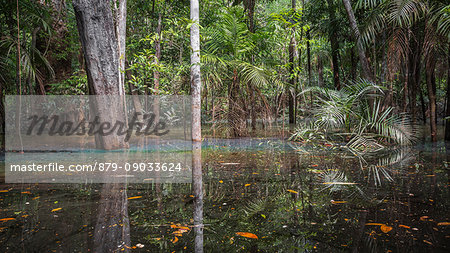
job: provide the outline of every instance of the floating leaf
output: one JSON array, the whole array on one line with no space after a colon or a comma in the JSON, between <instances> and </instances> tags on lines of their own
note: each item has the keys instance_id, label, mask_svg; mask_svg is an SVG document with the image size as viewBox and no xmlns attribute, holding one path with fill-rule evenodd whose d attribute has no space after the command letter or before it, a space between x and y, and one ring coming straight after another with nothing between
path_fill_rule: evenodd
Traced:
<instances>
[{"instance_id":1,"label":"floating leaf","mask_svg":"<svg viewBox=\"0 0 450 253\"><path fill-rule=\"evenodd\" d=\"M325 182L322 184L326 184L341 185L354 185L358 183L346 182Z\"/></svg>"},{"instance_id":2,"label":"floating leaf","mask_svg":"<svg viewBox=\"0 0 450 253\"><path fill-rule=\"evenodd\" d=\"M332 204L343 204L348 202L346 201L336 201L332 200L332 202L331 200Z\"/></svg>"},{"instance_id":3,"label":"floating leaf","mask_svg":"<svg viewBox=\"0 0 450 253\"><path fill-rule=\"evenodd\" d=\"M428 216L423 216L421 217L420 218L421 221L425 221L430 217Z\"/></svg>"},{"instance_id":4,"label":"floating leaf","mask_svg":"<svg viewBox=\"0 0 450 253\"><path fill-rule=\"evenodd\" d=\"M15 220L15 218L4 218L0 219L1 222L13 220Z\"/></svg>"},{"instance_id":5,"label":"floating leaf","mask_svg":"<svg viewBox=\"0 0 450 253\"><path fill-rule=\"evenodd\" d=\"M221 180L218 182L222 184L224 182Z\"/></svg>"},{"instance_id":6,"label":"floating leaf","mask_svg":"<svg viewBox=\"0 0 450 253\"><path fill-rule=\"evenodd\" d=\"M251 185L252 184L246 184L243 186L247 187Z\"/></svg>"},{"instance_id":7,"label":"floating leaf","mask_svg":"<svg viewBox=\"0 0 450 253\"><path fill-rule=\"evenodd\" d=\"M174 243L178 242L179 238L178 240L178 237L174 236L176 237L172 240L172 243Z\"/></svg>"},{"instance_id":8,"label":"floating leaf","mask_svg":"<svg viewBox=\"0 0 450 253\"><path fill-rule=\"evenodd\" d=\"M298 194L298 192L293 190L288 189L287 191L295 194Z\"/></svg>"},{"instance_id":9,"label":"floating leaf","mask_svg":"<svg viewBox=\"0 0 450 253\"><path fill-rule=\"evenodd\" d=\"M422 241L430 245L434 245L432 243L426 240L424 240Z\"/></svg>"},{"instance_id":10,"label":"floating leaf","mask_svg":"<svg viewBox=\"0 0 450 253\"><path fill-rule=\"evenodd\" d=\"M405 225L400 224L399 227L406 228L406 229L410 229L410 227Z\"/></svg>"},{"instance_id":11,"label":"floating leaf","mask_svg":"<svg viewBox=\"0 0 450 253\"><path fill-rule=\"evenodd\" d=\"M0 194L1 193L9 192L9 190L0 190Z\"/></svg>"},{"instance_id":12,"label":"floating leaf","mask_svg":"<svg viewBox=\"0 0 450 253\"><path fill-rule=\"evenodd\" d=\"M56 208L52 210L51 211L51 212L55 212L61 210L63 208Z\"/></svg>"},{"instance_id":13,"label":"floating leaf","mask_svg":"<svg viewBox=\"0 0 450 253\"><path fill-rule=\"evenodd\" d=\"M255 235L255 234L247 232L236 232L237 235L248 238L257 239L259 238Z\"/></svg>"},{"instance_id":14,"label":"floating leaf","mask_svg":"<svg viewBox=\"0 0 450 253\"><path fill-rule=\"evenodd\" d=\"M450 225L450 222L440 222L436 225L441 226L446 226Z\"/></svg>"},{"instance_id":15,"label":"floating leaf","mask_svg":"<svg viewBox=\"0 0 450 253\"><path fill-rule=\"evenodd\" d=\"M138 199L143 197L141 196L135 196L133 197L129 197L128 200L134 199Z\"/></svg>"},{"instance_id":16,"label":"floating leaf","mask_svg":"<svg viewBox=\"0 0 450 253\"><path fill-rule=\"evenodd\" d=\"M388 226L383 224L380 228L382 232L387 233L393 229L391 226Z\"/></svg>"},{"instance_id":17,"label":"floating leaf","mask_svg":"<svg viewBox=\"0 0 450 253\"><path fill-rule=\"evenodd\" d=\"M368 225L381 226L385 224L377 223L367 223L364 225Z\"/></svg>"}]
</instances>

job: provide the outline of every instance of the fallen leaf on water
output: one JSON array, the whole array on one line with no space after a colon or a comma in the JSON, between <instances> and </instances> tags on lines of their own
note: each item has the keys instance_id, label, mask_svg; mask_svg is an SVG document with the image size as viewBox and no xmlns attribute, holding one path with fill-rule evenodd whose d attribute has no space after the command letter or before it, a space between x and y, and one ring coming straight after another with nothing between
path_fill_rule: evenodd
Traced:
<instances>
[{"instance_id":1,"label":"fallen leaf on water","mask_svg":"<svg viewBox=\"0 0 450 253\"><path fill-rule=\"evenodd\" d=\"M224 182L221 180L218 182L222 184Z\"/></svg>"},{"instance_id":2,"label":"fallen leaf on water","mask_svg":"<svg viewBox=\"0 0 450 253\"><path fill-rule=\"evenodd\" d=\"M138 199L143 197L141 196L135 196L133 197L129 197L128 200L134 199Z\"/></svg>"},{"instance_id":3,"label":"fallen leaf on water","mask_svg":"<svg viewBox=\"0 0 450 253\"><path fill-rule=\"evenodd\" d=\"M385 224L377 223L367 223L364 225L368 225L381 226Z\"/></svg>"},{"instance_id":4,"label":"fallen leaf on water","mask_svg":"<svg viewBox=\"0 0 450 253\"><path fill-rule=\"evenodd\" d=\"M176 243L178 241L178 237L174 236L176 237L172 240L172 243Z\"/></svg>"},{"instance_id":5,"label":"fallen leaf on water","mask_svg":"<svg viewBox=\"0 0 450 253\"><path fill-rule=\"evenodd\" d=\"M426 240L424 240L422 241L430 245L434 245L432 243Z\"/></svg>"},{"instance_id":6,"label":"fallen leaf on water","mask_svg":"<svg viewBox=\"0 0 450 253\"><path fill-rule=\"evenodd\" d=\"M56 209L52 209L51 212L55 212L61 210L63 208L54 208Z\"/></svg>"},{"instance_id":7,"label":"fallen leaf on water","mask_svg":"<svg viewBox=\"0 0 450 253\"><path fill-rule=\"evenodd\" d=\"M450 225L450 222L440 222L436 225L441 226L446 226Z\"/></svg>"},{"instance_id":8,"label":"fallen leaf on water","mask_svg":"<svg viewBox=\"0 0 450 253\"><path fill-rule=\"evenodd\" d=\"M386 225L382 224L380 228L382 232L387 233L393 229L391 226Z\"/></svg>"},{"instance_id":9,"label":"fallen leaf on water","mask_svg":"<svg viewBox=\"0 0 450 253\"><path fill-rule=\"evenodd\" d=\"M340 204L347 203L347 201L336 201L332 200L332 202L331 200L332 204Z\"/></svg>"},{"instance_id":10,"label":"fallen leaf on water","mask_svg":"<svg viewBox=\"0 0 450 253\"><path fill-rule=\"evenodd\" d=\"M13 220L15 220L15 218L4 218L0 219L1 222Z\"/></svg>"},{"instance_id":11,"label":"fallen leaf on water","mask_svg":"<svg viewBox=\"0 0 450 253\"><path fill-rule=\"evenodd\" d=\"M298 192L293 190L288 189L287 191L295 194L298 194Z\"/></svg>"},{"instance_id":12,"label":"fallen leaf on water","mask_svg":"<svg viewBox=\"0 0 450 253\"><path fill-rule=\"evenodd\" d=\"M420 218L421 221L426 221L426 219L430 218L427 216L423 216L421 217Z\"/></svg>"},{"instance_id":13,"label":"fallen leaf on water","mask_svg":"<svg viewBox=\"0 0 450 253\"><path fill-rule=\"evenodd\" d=\"M0 194L1 193L9 192L9 190L0 190Z\"/></svg>"},{"instance_id":14,"label":"fallen leaf on water","mask_svg":"<svg viewBox=\"0 0 450 253\"><path fill-rule=\"evenodd\" d=\"M29 191L25 191L20 193L24 194L31 194L31 192Z\"/></svg>"},{"instance_id":15,"label":"fallen leaf on water","mask_svg":"<svg viewBox=\"0 0 450 253\"><path fill-rule=\"evenodd\" d=\"M358 183L346 182L325 182L322 184L327 184L342 185L353 185Z\"/></svg>"},{"instance_id":16,"label":"fallen leaf on water","mask_svg":"<svg viewBox=\"0 0 450 253\"><path fill-rule=\"evenodd\" d=\"M255 234L247 232L236 232L237 235L248 238L257 239L259 238L255 235Z\"/></svg>"},{"instance_id":17,"label":"fallen leaf on water","mask_svg":"<svg viewBox=\"0 0 450 253\"><path fill-rule=\"evenodd\" d=\"M252 184L246 184L243 186L247 187L251 185Z\"/></svg>"},{"instance_id":18,"label":"fallen leaf on water","mask_svg":"<svg viewBox=\"0 0 450 253\"><path fill-rule=\"evenodd\" d=\"M410 229L410 227L405 225L400 224L400 225L397 226L404 228L409 229Z\"/></svg>"},{"instance_id":19,"label":"fallen leaf on water","mask_svg":"<svg viewBox=\"0 0 450 253\"><path fill-rule=\"evenodd\" d=\"M312 167L318 167L318 165L317 164L313 164L313 165L310 166Z\"/></svg>"}]
</instances>

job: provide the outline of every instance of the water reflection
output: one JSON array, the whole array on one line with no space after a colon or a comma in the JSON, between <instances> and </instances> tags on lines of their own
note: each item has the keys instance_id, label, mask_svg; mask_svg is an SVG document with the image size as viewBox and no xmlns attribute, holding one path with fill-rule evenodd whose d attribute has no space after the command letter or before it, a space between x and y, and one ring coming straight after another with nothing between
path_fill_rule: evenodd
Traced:
<instances>
[{"instance_id":1,"label":"water reflection","mask_svg":"<svg viewBox=\"0 0 450 253\"><path fill-rule=\"evenodd\" d=\"M332 150L326 146L319 151L303 146L303 152L282 141L271 139L249 139L241 141L207 140L201 154L198 146L193 149L193 184L158 184L100 185L96 184L62 185L2 185L0 190L1 218L15 219L0 221L0 244L4 252L35 251L86 251L106 252L118 249L147 252L247 252L251 251L320 252L350 251L355 252L449 252L449 188L450 176L448 168L449 154L444 146L431 147L419 145L410 149L393 150L373 156L356 156L342 149Z\"/></svg>"}]
</instances>

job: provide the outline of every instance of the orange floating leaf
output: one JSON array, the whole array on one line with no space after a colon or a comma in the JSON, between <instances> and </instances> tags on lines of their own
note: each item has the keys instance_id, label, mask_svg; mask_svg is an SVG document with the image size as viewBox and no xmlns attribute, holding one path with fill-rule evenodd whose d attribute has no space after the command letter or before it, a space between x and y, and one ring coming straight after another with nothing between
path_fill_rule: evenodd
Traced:
<instances>
[{"instance_id":1,"label":"orange floating leaf","mask_svg":"<svg viewBox=\"0 0 450 253\"><path fill-rule=\"evenodd\" d=\"M9 192L9 190L0 190L0 194L1 193Z\"/></svg>"},{"instance_id":2,"label":"orange floating leaf","mask_svg":"<svg viewBox=\"0 0 450 253\"><path fill-rule=\"evenodd\" d=\"M426 240L424 240L422 241L430 245L434 245L432 243Z\"/></svg>"},{"instance_id":3,"label":"orange floating leaf","mask_svg":"<svg viewBox=\"0 0 450 253\"><path fill-rule=\"evenodd\" d=\"M430 218L427 216L423 216L421 217L420 218L421 221L426 221L426 219Z\"/></svg>"},{"instance_id":4,"label":"orange floating leaf","mask_svg":"<svg viewBox=\"0 0 450 253\"><path fill-rule=\"evenodd\" d=\"M129 197L128 200L134 199L138 199L143 197L141 196L135 196L133 197Z\"/></svg>"},{"instance_id":5,"label":"orange floating leaf","mask_svg":"<svg viewBox=\"0 0 450 253\"><path fill-rule=\"evenodd\" d=\"M54 208L56 209L52 209L51 212L55 212L61 210L63 208Z\"/></svg>"},{"instance_id":6,"label":"orange floating leaf","mask_svg":"<svg viewBox=\"0 0 450 253\"><path fill-rule=\"evenodd\" d=\"M243 186L247 187L251 185L252 184L246 184Z\"/></svg>"},{"instance_id":7,"label":"orange floating leaf","mask_svg":"<svg viewBox=\"0 0 450 253\"><path fill-rule=\"evenodd\" d=\"M257 235L253 234L254 233L244 232L236 232L237 235L248 238L257 239L258 239Z\"/></svg>"},{"instance_id":8,"label":"orange floating leaf","mask_svg":"<svg viewBox=\"0 0 450 253\"><path fill-rule=\"evenodd\" d=\"M178 240L178 237L174 236L176 237L172 240L172 243L174 243L178 242L179 238Z\"/></svg>"},{"instance_id":9,"label":"orange floating leaf","mask_svg":"<svg viewBox=\"0 0 450 253\"><path fill-rule=\"evenodd\" d=\"M295 194L298 194L298 192L293 190L288 189L287 191Z\"/></svg>"},{"instance_id":10,"label":"orange floating leaf","mask_svg":"<svg viewBox=\"0 0 450 253\"><path fill-rule=\"evenodd\" d=\"M382 232L387 233L393 229L391 226L386 225L382 224L380 228Z\"/></svg>"},{"instance_id":11,"label":"orange floating leaf","mask_svg":"<svg viewBox=\"0 0 450 253\"><path fill-rule=\"evenodd\" d=\"M367 225L370 226L368 225L381 226L385 224L377 223L368 223L364 224Z\"/></svg>"},{"instance_id":12,"label":"orange floating leaf","mask_svg":"<svg viewBox=\"0 0 450 253\"><path fill-rule=\"evenodd\" d=\"M450 225L450 222L440 222L436 225L441 226L446 226Z\"/></svg>"},{"instance_id":13,"label":"orange floating leaf","mask_svg":"<svg viewBox=\"0 0 450 253\"><path fill-rule=\"evenodd\" d=\"M333 199L332 204L343 204L348 202L346 201L334 201Z\"/></svg>"},{"instance_id":14,"label":"orange floating leaf","mask_svg":"<svg viewBox=\"0 0 450 253\"><path fill-rule=\"evenodd\" d=\"M405 225L400 224L400 225L397 226L404 228L409 229L410 229L410 227Z\"/></svg>"},{"instance_id":15,"label":"orange floating leaf","mask_svg":"<svg viewBox=\"0 0 450 253\"><path fill-rule=\"evenodd\" d=\"M15 220L15 218L4 218L0 219L1 222L13 220Z\"/></svg>"}]
</instances>

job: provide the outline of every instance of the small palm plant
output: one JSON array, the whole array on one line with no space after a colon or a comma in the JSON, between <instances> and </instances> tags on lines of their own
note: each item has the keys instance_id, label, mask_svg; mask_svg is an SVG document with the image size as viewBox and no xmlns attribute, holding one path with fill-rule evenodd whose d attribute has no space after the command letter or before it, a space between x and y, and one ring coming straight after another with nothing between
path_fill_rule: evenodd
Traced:
<instances>
[{"instance_id":1,"label":"small palm plant","mask_svg":"<svg viewBox=\"0 0 450 253\"><path fill-rule=\"evenodd\" d=\"M301 125L294 133L291 138L293 140L304 140L303 138L310 136L317 136L312 134L307 135L303 134L312 130L325 134L327 141L343 141L347 144L345 146L353 152L360 153L371 152L380 150L393 144L398 145L409 145L413 143L415 130L411 122L406 114L395 112L395 108L387 106L383 106L382 97L384 88L366 80L362 79L349 85L338 91L319 87L312 87L302 92L314 92L317 94L312 112L313 120L308 128L309 131L305 131L305 125Z\"/></svg>"}]
</instances>

